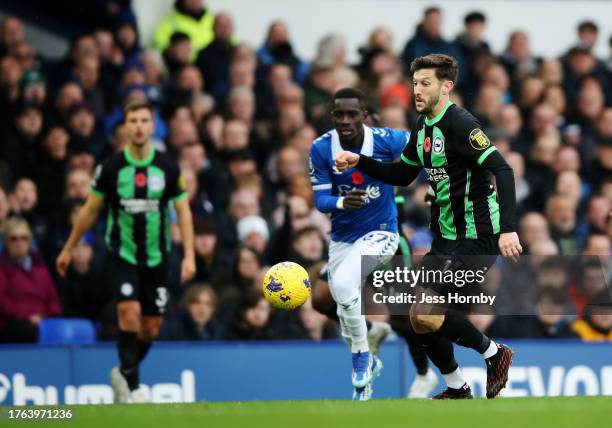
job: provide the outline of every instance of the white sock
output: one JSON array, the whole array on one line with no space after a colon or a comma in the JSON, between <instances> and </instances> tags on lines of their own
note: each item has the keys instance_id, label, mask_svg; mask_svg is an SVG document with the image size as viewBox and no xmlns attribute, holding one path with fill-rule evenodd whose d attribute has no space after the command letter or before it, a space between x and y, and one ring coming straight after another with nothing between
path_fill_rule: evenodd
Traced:
<instances>
[{"instance_id":1,"label":"white sock","mask_svg":"<svg viewBox=\"0 0 612 428\"><path fill-rule=\"evenodd\" d=\"M457 369L450 373L442 375L446 382L448 387L455 389L459 389L467 383L459 367Z\"/></svg>"},{"instance_id":2,"label":"white sock","mask_svg":"<svg viewBox=\"0 0 612 428\"><path fill-rule=\"evenodd\" d=\"M369 352L369 348L367 338L367 329L365 316L361 315L361 308L360 299L356 298L348 307L338 304L338 314L342 321L344 329L343 336L346 335L350 340L351 353L364 352Z\"/></svg>"},{"instance_id":3,"label":"white sock","mask_svg":"<svg viewBox=\"0 0 612 428\"><path fill-rule=\"evenodd\" d=\"M490 340L490 344L486 351L481 354L485 359L491 358L493 356L497 353L498 349L497 344L492 340Z\"/></svg>"}]
</instances>

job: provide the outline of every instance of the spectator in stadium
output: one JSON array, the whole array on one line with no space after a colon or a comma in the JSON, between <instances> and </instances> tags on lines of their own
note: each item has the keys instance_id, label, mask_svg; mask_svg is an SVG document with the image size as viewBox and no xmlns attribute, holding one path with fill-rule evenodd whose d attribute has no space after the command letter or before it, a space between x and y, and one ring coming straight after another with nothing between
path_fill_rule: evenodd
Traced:
<instances>
[{"instance_id":1,"label":"spectator in stadium","mask_svg":"<svg viewBox=\"0 0 612 428\"><path fill-rule=\"evenodd\" d=\"M582 254L589 256L611 256L611 238L604 233L595 233L588 236L586 244ZM608 216L608 220L609 218L612 216Z\"/></svg>"},{"instance_id":2,"label":"spectator in stadium","mask_svg":"<svg viewBox=\"0 0 612 428\"><path fill-rule=\"evenodd\" d=\"M299 309L299 325L305 332L308 338L315 341L319 341L327 339L335 339L340 336L338 324L313 308L311 300L309 298Z\"/></svg>"},{"instance_id":3,"label":"spectator in stadium","mask_svg":"<svg viewBox=\"0 0 612 428\"><path fill-rule=\"evenodd\" d=\"M65 124L68 120L68 113L73 106L82 103L84 99L83 91L80 85L74 81L68 81L60 86L55 96L54 103L54 107L52 114L53 121L60 124Z\"/></svg>"},{"instance_id":4,"label":"spectator in stadium","mask_svg":"<svg viewBox=\"0 0 612 428\"><path fill-rule=\"evenodd\" d=\"M529 37L524 31L514 31L510 35L506 49L499 58L511 79L513 88L515 93L519 83L523 76L529 75L537 72L542 61L542 59L533 55L531 51Z\"/></svg>"},{"instance_id":5,"label":"spectator in stadium","mask_svg":"<svg viewBox=\"0 0 612 428\"><path fill-rule=\"evenodd\" d=\"M308 269L316 263L322 260L325 254L325 245L321 233L317 227L313 226L308 226L297 230L293 236L291 250L287 256L287 259L297 263Z\"/></svg>"},{"instance_id":6,"label":"spectator in stadium","mask_svg":"<svg viewBox=\"0 0 612 428\"><path fill-rule=\"evenodd\" d=\"M226 13L220 13L215 16L213 30L214 34L214 38L210 44L198 52L196 61L195 63L201 72L207 85L209 93L213 96L218 103L222 102L229 91L229 74L230 66L237 41L234 35L234 24L230 15Z\"/></svg>"},{"instance_id":7,"label":"spectator in stadium","mask_svg":"<svg viewBox=\"0 0 612 428\"><path fill-rule=\"evenodd\" d=\"M465 15L464 20L464 31L456 37L455 42L459 48L465 60L471 63L475 56L484 53L490 53L491 51L488 43L483 37L486 25L486 17L481 11L474 11Z\"/></svg>"},{"instance_id":8,"label":"spectator in stadium","mask_svg":"<svg viewBox=\"0 0 612 428\"><path fill-rule=\"evenodd\" d=\"M607 198L603 196L594 196L588 200L586 208L586 219L590 233L603 234L607 229L607 225L608 219L612 212L612 202Z\"/></svg>"},{"instance_id":9,"label":"spectator in stadium","mask_svg":"<svg viewBox=\"0 0 612 428\"><path fill-rule=\"evenodd\" d=\"M171 36L178 31L184 33L189 37L192 48L192 60L194 60L196 53L210 44L214 38L214 15L210 9L206 6L203 0L176 0L174 6L174 10L160 22L155 31L153 41L154 45L160 52L164 51L169 44Z\"/></svg>"},{"instance_id":10,"label":"spectator in stadium","mask_svg":"<svg viewBox=\"0 0 612 428\"><path fill-rule=\"evenodd\" d=\"M125 64L138 59L141 49L140 47L138 31L135 20L131 19L120 19L117 23L114 33L116 44L123 56Z\"/></svg>"},{"instance_id":11,"label":"spectator in stadium","mask_svg":"<svg viewBox=\"0 0 612 428\"><path fill-rule=\"evenodd\" d=\"M607 78L603 67L594 56L589 47L582 45L577 45L572 47L563 59L564 69L564 75L563 84L569 103L575 102L578 96L578 92L582 80L587 77L592 77L599 81L604 90L605 99L609 99L609 85L606 84Z\"/></svg>"},{"instance_id":12,"label":"spectator in stadium","mask_svg":"<svg viewBox=\"0 0 612 428\"><path fill-rule=\"evenodd\" d=\"M217 229L217 224L212 216L200 214L194 217L194 231L195 235L194 239L196 259L196 272L195 281L206 282L211 282L219 275L219 271L225 267L228 263L225 254L217 249L218 238Z\"/></svg>"},{"instance_id":13,"label":"spectator in stadium","mask_svg":"<svg viewBox=\"0 0 612 428\"><path fill-rule=\"evenodd\" d=\"M586 179L595 191L599 189L604 181L612 177L612 136L601 138L596 148L596 158L591 161L588 168L585 169Z\"/></svg>"},{"instance_id":14,"label":"spectator in stadium","mask_svg":"<svg viewBox=\"0 0 612 428\"><path fill-rule=\"evenodd\" d=\"M170 77L175 77L181 69L191 63L192 49L189 38L185 33L179 32L174 32L170 38L169 44L163 52L163 57L166 69L167 69Z\"/></svg>"},{"instance_id":15,"label":"spectator in stadium","mask_svg":"<svg viewBox=\"0 0 612 428\"><path fill-rule=\"evenodd\" d=\"M583 319L577 319L572 325L573 329L583 341L612 341L612 311L609 303L606 305L590 305L586 306Z\"/></svg>"},{"instance_id":16,"label":"spectator in stadium","mask_svg":"<svg viewBox=\"0 0 612 428\"><path fill-rule=\"evenodd\" d=\"M160 330L158 340L179 341L201 341L219 339L221 336L220 327L213 317L215 313L217 305L217 299L215 291L208 285L204 283L193 283L185 292L179 304L180 309L179 313L166 319Z\"/></svg>"},{"instance_id":17,"label":"spectator in stadium","mask_svg":"<svg viewBox=\"0 0 612 428\"><path fill-rule=\"evenodd\" d=\"M260 290L249 289L242 294L238 307L233 320L229 325L225 335L225 339L232 340L274 340L292 338L303 338L304 335L295 323L277 320L276 321L271 318L272 310L269 303L263 296Z\"/></svg>"},{"instance_id":18,"label":"spectator in stadium","mask_svg":"<svg viewBox=\"0 0 612 428\"><path fill-rule=\"evenodd\" d=\"M464 20L464 29L462 33L458 34L454 41L454 43L458 48L466 62L464 70L465 74L463 82L462 92L475 92L480 77L475 67L477 58L492 54L488 42L483 38L486 25L486 17L481 11L474 11L465 15Z\"/></svg>"},{"instance_id":19,"label":"spectator in stadium","mask_svg":"<svg viewBox=\"0 0 612 428\"><path fill-rule=\"evenodd\" d=\"M93 238L93 234L89 234L79 242L73 251L72 261L65 278L59 278L57 286L63 309L63 316L70 317L87 318L93 320L99 320L105 312L112 311L112 296L106 286L105 275L100 263L96 256L100 257L100 252L96 253L96 244Z\"/></svg>"},{"instance_id":20,"label":"spectator in stadium","mask_svg":"<svg viewBox=\"0 0 612 428\"><path fill-rule=\"evenodd\" d=\"M3 57L9 53L14 51L17 45L25 40L25 33L22 21L16 17L12 16L7 16L2 22L0 29L0 57Z\"/></svg>"},{"instance_id":21,"label":"spectator in stadium","mask_svg":"<svg viewBox=\"0 0 612 428\"><path fill-rule=\"evenodd\" d=\"M418 26L414 35L406 44L401 55L401 60L404 67L404 73L408 76L411 62L417 57L424 56L428 54L435 53L444 54L452 56L460 63L459 81L461 82L464 77L464 59L458 47L454 44L443 39L441 34L442 24L442 11L437 7L428 7L424 12L422 21Z\"/></svg>"},{"instance_id":22,"label":"spectator in stadium","mask_svg":"<svg viewBox=\"0 0 612 428\"><path fill-rule=\"evenodd\" d=\"M4 244L3 238L4 234L4 228L5 224L9 217L10 213L10 206L9 202L8 197L4 188L0 187L0 251L2 251Z\"/></svg>"},{"instance_id":23,"label":"spectator in stadium","mask_svg":"<svg viewBox=\"0 0 612 428\"><path fill-rule=\"evenodd\" d=\"M22 99L27 103L39 106L40 107L46 107L47 97L47 86L45 77L39 70L31 69L24 72L19 82L19 87Z\"/></svg>"},{"instance_id":24,"label":"spectator in stadium","mask_svg":"<svg viewBox=\"0 0 612 428\"><path fill-rule=\"evenodd\" d=\"M96 117L103 117L106 110L105 105L105 99L102 88L99 83L100 71L100 62L97 56L89 56L80 60L75 66L73 70L73 77L80 85L83 92L84 100L90 107Z\"/></svg>"},{"instance_id":25,"label":"spectator in stadium","mask_svg":"<svg viewBox=\"0 0 612 428\"><path fill-rule=\"evenodd\" d=\"M292 70L292 75L295 82L303 84L308 74L309 68L308 64L300 59L295 53L289 37L289 31L286 23L279 20L274 20L269 27L265 42L257 51L257 59L262 67L266 68L276 63L281 63L289 65Z\"/></svg>"},{"instance_id":26,"label":"spectator in stadium","mask_svg":"<svg viewBox=\"0 0 612 428\"><path fill-rule=\"evenodd\" d=\"M4 248L0 256L0 342L35 342L38 338L38 330L40 323L44 318L61 314L61 304L54 283L40 254L31 250L32 236L30 228L25 220L17 218L6 220L4 231Z\"/></svg>"},{"instance_id":27,"label":"spectator in stadium","mask_svg":"<svg viewBox=\"0 0 612 428\"><path fill-rule=\"evenodd\" d=\"M521 219L519 228L521 240L524 244L523 246L525 254L530 254L529 248L536 242L541 242L550 240L550 237L547 220L544 216L537 212L527 212Z\"/></svg>"},{"instance_id":28,"label":"spectator in stadium","mask_svg":"<svg viewBox=\"0 0 612 428\"><path fill-rule=\"evenodd\" d=\"M395 51L394 46L394 38L393 34L389 28L385 27L376 27L370 34L367 42L364 46L359 49L359 52L370 51L376 49L380 49L390 53L392 53Z\"/></svg>"},{"instance_id":29,"label":"spectator in stadium","mask_svg":"<svg viewBox=\"0 0 612 428\"><path fill-rule=\"evenodd\" d=\"M520 319L520 328L516 328L512 329L515 337L528 338L539 338L543 339L552 338L578 338L577 334L571 329L571 324L567 319L565 308L567 297L564 290L544 288L538 290L536 298L537 302L535 314Z\"/></svg>"},{"instance_id":30,"label":"spectator in stadium","mask_svg":"<svg viewBox=\"0 0 612 428\"><path fill-rule=\"evenodd\" d=\"M81 152L86 151L92 154L95 158L99 159L104 149L106 143L100 133L95 114L90 105L86 103L79 103L71 107L68 113L68 131L70 135L70 142L71 150L75 152Z\"/></svg>"},{"instance_id":31,"label":"spectator in stadium","mask_svg":"<svg viewBox=\"0 0 612 428\"><path fill-rule=\"evenodd\" d=\"M85 201L89 194L91 183L91 177L86 170L78 169L72 169L68 174L66 180L66 196L71 199L75 199Z\"/></svg>"},{"instance_id":32,"label":"spectator in stadium","mask_svg":"<svg viewBox=\"0 0 612 428\"><path fill-rule=\"evenodd\" d=\"M552 238L556 242L560 249L560 254L567 255L572 255L579 254L584 242L585 237L583 228L578 223L576 212L576 206L568 196L554 195L548 199L546 206L546 216L548 220Z\"/></svg>"},{"instance_id":33,"label":"spectator in stadium","mask_svg":"<svg viewBox=\"0 0 612 428\"><path fill-rule=\"evenodd\" d=\"M43 137L44 121L44 117L40 108L32 104L20 103L14 107L15 117L12 125L8 130L0 149L0 157L10 165L12 175L15 179L26 176L32 176L37 166L39 146Z\"/></svg>"},{"instance_id":34,"label":"spectator in stadium","mask_svg":"<svg viewBox=\"0 0 612 428\"><path fill-rule=\"evenodd\" d=\"M270 234L268 226L265 220L259 216L248 216L239 220L236 226L238 239L241 244L255 249L260 255L264 256L268 245Z\"/></svg>"},{"instance_id":35,"label":"spectator in stadium","mask_svg":"<svg viewBox=\"0 0 612 428\"><path fill-rule=\"evenodd\" d=\"M334 74L334 69L335 63L330 60L319 59L314 61L311 66L310 73L304 86L304 97L306 112L310 120L315 122L319 120L326 114L334 92L336 85Z\"/></svg>"},{"instance_id":36,"label":"spectator in stadium","mask_svg":"<svg viewBox=\"0 0 612 428\"><path fill-rule=\"evenodd\" d=\"M38 191L35 183L29 178L20 178L17 182L9 198L11 206L11 211L13 215L18 215L27 221L33 235L34 243L42 242L47 231L47 226L48 222L45 217L40 212L38 205Z\"/></svg>"}]
</instances>

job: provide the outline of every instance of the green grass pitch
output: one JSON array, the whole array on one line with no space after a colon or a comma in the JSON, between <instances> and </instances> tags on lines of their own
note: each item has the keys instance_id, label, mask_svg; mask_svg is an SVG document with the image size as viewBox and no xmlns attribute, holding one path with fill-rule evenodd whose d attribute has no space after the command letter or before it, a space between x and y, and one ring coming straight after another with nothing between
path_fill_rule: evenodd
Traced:
<instances>
[{"instance_id":1,"label":"green grass pitch","mask_svg":"<svg viewBox=\"0 0 612 428\"><path fill-rule=\"evenodd\" d=\"M477 399L468 401L392 400L374 400L363 403L355 403L348 401L293 401L169 404L113 405L93 405L71 406L75 417L70 421L53 422L49 421L7 421L7 407L1 408L0 426L34 426L95 427L116 428L120 427L143 428L215 427L266 428L284 427L293 428L353 428L358 427L381 428L392 427L453 428L458 427L517 428L612 427L612 397L560 397L556 398L502 398L494 400Z\"/></svg>"}]
</instances>

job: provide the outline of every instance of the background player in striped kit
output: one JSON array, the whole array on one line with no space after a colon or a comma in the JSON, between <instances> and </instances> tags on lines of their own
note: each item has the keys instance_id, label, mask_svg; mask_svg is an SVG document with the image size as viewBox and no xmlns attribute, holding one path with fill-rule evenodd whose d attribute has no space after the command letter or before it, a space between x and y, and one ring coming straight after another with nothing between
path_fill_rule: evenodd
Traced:
<instances>
[{"instance_id":1,"label":"background player in striped kit","mask_svg":"<svg viewBox=\"0 0 612 428\"><path fill-rule=\"evenodd\" d=\"M110 375L116 402L142 402L147 399L139 388L139 365L145 357L160 328L168 299L166 257L170 247L168 211L168 203L172 201L177 212L184 253L181 269L181 282L187 281L195 275L195 263L192 219L184 183L177 164L165 155L155 151L150 141L154 130L152 108L146 101L134 101L124 107L125 121L129 136L129 143L123 151L108 158L97 169L91 193L79 213L69 238L57 259L56 266L60 275L64 276L71 260L72 251L86 231L94 225L102 206L106 204L108 212L105 240L110 255L108 276L117 301L117 310L119 329L118 348L120 367L112 370Z\"/></svg>"}]
</instances>

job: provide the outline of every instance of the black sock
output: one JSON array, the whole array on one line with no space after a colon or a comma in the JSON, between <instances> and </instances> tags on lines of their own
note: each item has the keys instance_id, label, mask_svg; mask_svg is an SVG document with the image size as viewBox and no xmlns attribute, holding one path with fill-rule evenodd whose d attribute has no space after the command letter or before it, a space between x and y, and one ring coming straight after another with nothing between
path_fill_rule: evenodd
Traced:
<instances>
[{"instance_id":1,"label":"black sock","mask_svg":"<svg viewBox=\"0 0 612 428\"><path fill-rule=\"evenodd\" d=\"M486 351L490 343L490 339L476 328L470 321L465 318L450 314L447 314L443 323L439 330L436 333L445 337L457 344L466 347L471 348L482 354Z\"/></svg>"},{"instance_id":2,"label":"black sock","mask_svg":"<svg viewBox=\"0 0 612 428\"><path fill-rule=\"evenodd\" d=\"M120 362L120 371L125 378L128 384L130 390L136 390L139 386L139 374L138 370L139 358L139 345L137 335L135 332L120 331L118 339L118 350Z\"/></svg>"},{"instance_id":3,"label":"black sock","mask_svg":"<svg viewBox=\"0 0 612 428\"><path fill-rule=\"evenodd\" d=\"M148 353L152 345L152 342L149 342L143 341L139 339L138 342L138 353L139 363L141 363L144 359Z\"/></svg>"},{"instance_id":4,"label":"black sock","mask_svg":"<svg viewBox=\"0 0 612 428\"><path fill-rule=\"evenodd\" d=\"M421 342L429 358L436 367L440 370L441 374L447 374L454 371L459 367L454 357L454 352L452 342L445 337L432 333L420 335Z\"/></svg>"},{"instance_id":5,"label":"black sock","mask_svg":"<svg viewBox=\"0 0 612 428\"><path fill-rule=\"evenodd\" d=\"M428 360L426 351L418 337L418 335L411 329L407 329L403 336L408 346L411 357L416 368L417 373L420 375L426 375L428 368Z\"/></svg>"}]
</instances>

